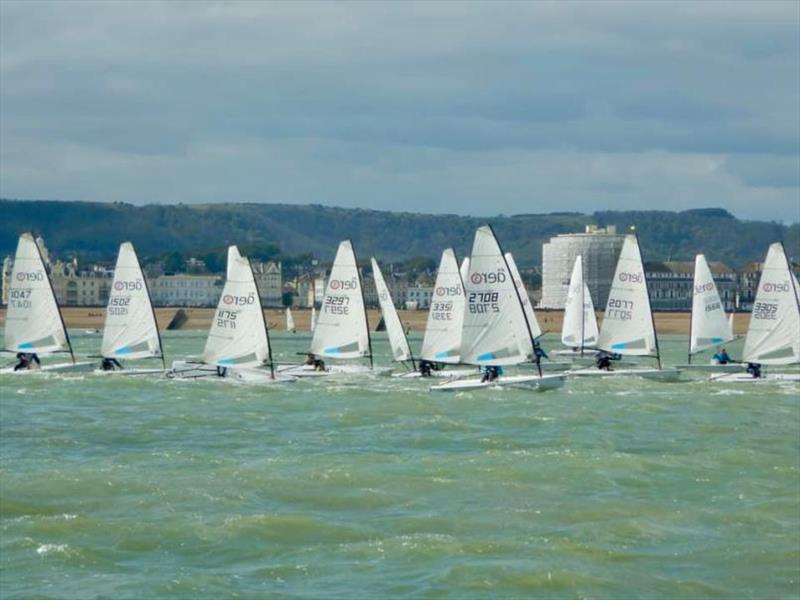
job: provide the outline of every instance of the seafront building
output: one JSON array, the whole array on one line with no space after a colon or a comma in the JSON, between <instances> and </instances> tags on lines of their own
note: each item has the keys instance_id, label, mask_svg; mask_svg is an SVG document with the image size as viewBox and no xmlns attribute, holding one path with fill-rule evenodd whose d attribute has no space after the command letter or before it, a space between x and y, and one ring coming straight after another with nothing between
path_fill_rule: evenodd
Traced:
<instances>
[{"instance_id":1,"label":"seafront building","mask_svg":"<svg viewBox=\"0 0 800 600\"><path fill-rule=\"evenodd\" d=\"M582 254L585 273L585 280L596 307L603 308L606 304L618 257L624 243L625 235L616 233L616 226L601 227L587 225L584 233L563 234L553 237L542 246L542 295L537 308L548 309L563 309L566 301L569 281L576 257Z\"/></svg>"},{"instance_id":2,"label":"seafront building","mask_svg":"<svg viewBox=\"0 0 800 600\"><path fill-rule=\"evenodd\" d=\"M650 292L650 301L653 310L668 311L690 311L692 306L693 294L694 262L665 261L644 263L645 273ZM734 310L737 284L737 275L730 267L720 262L710 262L709 266L726 312Z\"/></svg>"}]
</instances>

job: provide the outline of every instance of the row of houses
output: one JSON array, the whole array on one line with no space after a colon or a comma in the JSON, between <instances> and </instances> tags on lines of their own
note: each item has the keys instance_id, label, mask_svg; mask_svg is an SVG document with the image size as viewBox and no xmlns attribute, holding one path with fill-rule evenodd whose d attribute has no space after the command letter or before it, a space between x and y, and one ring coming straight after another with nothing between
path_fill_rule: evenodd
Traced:
<instances>
[{"instance_id":1,"label":"row of houses","mask_svg":"<svg viewBox=\"0 0 800 600\"><path fill-rule=\"evenodd\" d=\"M615 229L587 226L585 233L558 235L543 245L542 288L528 293L539 309L562 309L575 257L580 253L584 258L585 278L596 307L601 308L605 306L619 253L625 236L616 233ZM103 306L107 303L113 276L112 268L95 265L82 269L76 260L52 262L40 237L38 241L50 273L57 299L63 306ZM321 303L325 287L326 271L314 265L313 270L284 282L281 262L254 262L252 264L263 305L269 307L280 307L290 298L293 306L308 308ZM156 270L148 274L147 281L154 304L158 306L207 307L216 306L224 285L224 276L220 274L188 273L166 274ZM691 309L694 262L665 261L645 263L645 274L648 281L654 310L671 311L687 311ZM751 309L761 269L761 263L751 263L738 273L720 261L709 265L727 311ZM432 303L434 274L428 273L416 279L390 269L384 275L395 305L409 309L428 309ZM365 300L369 307L378 307L378 299L373 277L368 272L362 277ZM7 304L13 259L6 257L3 263L2 284L2 303Z\"/></svg>"}]
</instances>

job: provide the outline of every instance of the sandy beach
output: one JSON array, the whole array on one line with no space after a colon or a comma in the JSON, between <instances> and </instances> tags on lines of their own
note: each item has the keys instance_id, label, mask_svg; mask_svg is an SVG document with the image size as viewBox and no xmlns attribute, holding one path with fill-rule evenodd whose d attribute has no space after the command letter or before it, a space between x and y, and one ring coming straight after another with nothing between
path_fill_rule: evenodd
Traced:
<instances>
[{"instance_id":1,"label":"sandy beach","mask_svg":"<svg viewBox=\"0 0 800 600\"><path fill-rule=\"evenodd\" d=\"M166 328L179 309L186 313L187 319L181 329L208 329L214 310L210 308L183 308L170 307L155 309L160 328ZM84 329L102 329L105 316L105 307L67 307L62 309L65 321L69 328ZM655 313L657 332L664 334L688 334L690 313L668 312ZM399 311L401 320L414 332L424 332L428 312L423 310ZM563 311L537 311L537 317L543 330L547 332L561 332ZM285 329L285 319L283 309L267 309L265 314L269 327L281 330ZM292 309L297 331L309 331L310 309ZM736 314L735 325L735 332L740 335L745 333L749 317L746 313ZM368 316L371 328L375 328L380 320L380 312L376 310L368 310ZM6 309L0 307L0 325L4 325ZM598 316L598 321L602 320L602 312Z\"/></svg>"}]
</instances>

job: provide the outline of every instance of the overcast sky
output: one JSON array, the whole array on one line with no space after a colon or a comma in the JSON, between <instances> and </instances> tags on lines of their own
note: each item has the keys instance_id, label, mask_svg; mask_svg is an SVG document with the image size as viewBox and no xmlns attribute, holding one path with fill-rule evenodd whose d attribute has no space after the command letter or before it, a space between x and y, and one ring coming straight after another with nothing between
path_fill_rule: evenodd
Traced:
<instances>
[{"instance_id":1,"label":"overcast sky","mask_svg":"<svg viewBox=\"0 0 800 600\"><path fill-rule=\"evenodd\" d=\"M800 2L402 2L314 3L88 2L1 2L0 7L0 196L142 203L249 202L321 203L341 206L481 215L638 208L681 209L719 205L746 219L800 221Z\"/></svg>"}]
</instances>

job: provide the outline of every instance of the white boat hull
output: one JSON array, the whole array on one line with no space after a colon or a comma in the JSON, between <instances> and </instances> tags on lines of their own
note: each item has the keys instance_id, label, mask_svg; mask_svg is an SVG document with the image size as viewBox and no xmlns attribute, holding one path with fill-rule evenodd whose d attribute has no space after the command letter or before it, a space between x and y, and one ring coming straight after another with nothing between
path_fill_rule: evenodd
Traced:
<instances>
[{"instance_id":1,"label":"white boat hull","mask_svg":"<svg viewBox=\"0 0 800 600\"><path fill-rule=\"evenodd\" d=\"M734 374L725 374L720 376L712 377L709 381L724 383L749 384L789 383L800 383L800 373L784 373L766 374L759 378L754 378L748 373L736 373Z\"/></svg>"},{"instance_id":2,"label":"white boat hull","mask_svg":"<svg viewBox=\"0 0 800 600\"><path fill-rule=\"evenodd\" d=\"M79 362L75 363L68 363L46 364L36 368L14 371L13 366L0 369L0 374L24 374L47 373L80 373L91 372L96 366L96 362Z\"/></svg>"},{"instance_id":3,"label":"white boat hull","mask_svg":"<svg viewBox=\"0 0 800 600\"><path fill-rule=\"evenodd\" d=\"M733 373L744 372L746 368L746 364L740 363L729 363L724 365L718 364L682 364L675 367L681 370L709 373Z\"/></svg>"},{"instance_id":4,"label":"white boat hull","mask_svg":"<svg viewBox=\"0 0 800 600\"><path fill-rule=\"evenodd\" d=\"M93 372L98 375L127 376L150 375L164 375L167 371L165 368L127 368L110 370L106 370L95 368Z\"/></svg>"},{"instance_id":5,"label":"white boat hull","mask_svg":"<svg viewBox=\"0 0 800 600\"><path fill-rule=\"evenodd\" d=\"M277 367L277 372L286 375L303 378L312 377L359 375L386 376L391 375L392 367L370 367L366 365L348 364L326 364L326 371L318 371L311 365L299 364L301 365L282 365Z\"/></svg>"},{"instance_id":6,"label":"white boat hull","mask_svg":"<svg viewBox=\"0 0 800 600\"><path fill-rule=\"evenodd\" d=\"M477 369L443 369L441 370L432 370L430 377L433 378L441 378L452 379L472 376L476 374ZM411 371L413 372L401 373L396 373L391 376L395 378L408 379L424 379L419 371Z\"/></svg>"},{"instance_id":7,"label":"white boat hull","mask_svg":"<svg viewBox=\"0 0 800 600\"><path fill-rule=\"evenodd\" d=\"M534 391L545 391L559 388L564 386L566 379L566 375L545 375L541 377L537 375L514 375L510 376L501 376L493 381L483 381L479 378L463 379L452 381L431 387L430 391L455 392L506 387L523 388Z\"/></svg>"},{"instance_id":8,"label":"white boat hull","mask_svg":"<svg viewBox=\"0 0 800 600\"><path fill-rule=\"evenodd\" d=\"M624 369L616 369L609 371L599 369L595 367L590 368L568 371L567 374L574 377L599 377L603 378L614 377L629 377L634 376L659 381L666 381L668 382L680 380L681 375L681 371L677 369L658 369L654 368Z\"/></svg>"},{"instance_id":9,"label":"white boat hull","mask_svg":"<svg viewBox=\"0 0 800 600\"><path fill-rule=\"evenodd\" d=\"M166 375L171 378L180 379L193 379L216 380L252 384L263 384L286 383L296 381L296 377L276 373L274 379L268 370L255 368L238 368L230 367L218 369L215 365L210 365L203 363L194 363L182 361L175 361Z\"/></svg>"}]
</instances>

